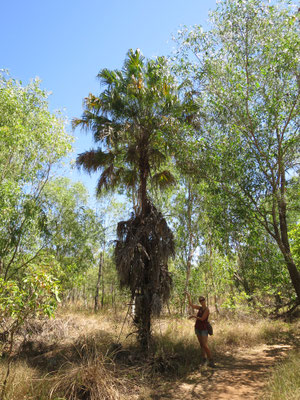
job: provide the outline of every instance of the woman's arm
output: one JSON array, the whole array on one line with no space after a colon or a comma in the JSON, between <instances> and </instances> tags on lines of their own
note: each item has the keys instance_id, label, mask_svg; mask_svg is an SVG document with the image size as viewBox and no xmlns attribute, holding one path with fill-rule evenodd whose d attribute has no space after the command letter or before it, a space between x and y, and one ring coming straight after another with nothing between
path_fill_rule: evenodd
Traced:
<instances>
[{"instance_id":1,"label":"woman's arm","mask_svg":"<svg viewBox=\"0 0 300 400\"><path fill-rule=\"evenodd\" d=\"M187 292L184 293L187 295L187 296L190 307L193 307L191 308L199 310L201 307L198 305L192 304L190 294Z\"/></svg>"},{"instance_id":2,"label":"woman's arm","mask_svg":"<svg viewBox=\"0 0 300 400\"><path fill-rule=\"evenodd\" d=\"M209 309L207 308L206 308L202 316L203 317L197 317L196 315L192 315L188 318L190 319L194 318L198 320L203 321L208 318L209 313Z\"/></svg>"}]
</instances>

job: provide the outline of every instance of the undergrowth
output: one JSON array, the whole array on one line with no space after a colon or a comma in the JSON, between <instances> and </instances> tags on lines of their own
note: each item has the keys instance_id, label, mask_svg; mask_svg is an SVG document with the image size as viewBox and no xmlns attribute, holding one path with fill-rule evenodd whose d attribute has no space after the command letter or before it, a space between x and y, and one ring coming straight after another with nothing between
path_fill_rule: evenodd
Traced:
<instances>
[{"instance_id":1,"label":"undergrowth","mask_svg":"<svg viewBox=\"0 0 300 400\"><path fill-rule=\"evenodd\" d=\"M263 400L300 400L300 352L298 348L298 351L295 351L289 354L287 358L274 367L272 372L264 394L261 398Z\"/></svg>"},{"instance_id":2,"label":"undergrowth","mask_svg":"<svg viewBox=\"0 0 300 400\"><path fill-rule=\"evenodd\" d=\"M142 399L158 381L162 382L182 380L192 372L199 369L200 355L199 345L194 333L193 322L187 319L166 317L153 322L153 341L151 350L147 356L140 351L132 332L133 328L128 319L124 327L120 340L122 344L118 343L120 328L124 320L124 315L119 314L110 319L103 314L97 315L87 314L62 314L53 321L35 322L44 329L34 329L34 321L29 333L25 335L26 339L15 351L13 368L6 394L6 400L83 400ZM215 334L209 338L209 344L216 359L227 353L233 354L235 350L241 347L252 347L264 343L296 343L299 325L250 317L248 320L236 318L230 319L223 318L212 322ZM289 371L299 369L299 363L293 355L284 368ZM0 362L0 380L4 375L7 361L4 357ZM281 373L276 370L272 379L272 388L276 386ZM292 380L297 383L297 374ZM269 397L270 400L276 400L278 397ZM286 397L293 400L297 397Z\"/></svg>"}]
</instances>

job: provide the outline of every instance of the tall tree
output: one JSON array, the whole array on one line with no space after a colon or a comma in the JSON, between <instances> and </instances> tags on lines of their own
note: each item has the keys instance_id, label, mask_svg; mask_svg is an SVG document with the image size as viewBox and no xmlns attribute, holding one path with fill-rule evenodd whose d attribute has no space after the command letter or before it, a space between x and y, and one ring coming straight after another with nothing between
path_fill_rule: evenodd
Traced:
<instances>
[{"instance_id":1,"label":"tall tree","mask_svg":"<svg viewBox=\"0 0 300 400\"><path fill-rule=\"evenodd\" d=\"M176 250L177 258L184 267L185 269L185 279L184 288L182 288L182 292L188 292L189 288L193 263L195 264L195 256L200 245L200 242L203 237L203 227L201 223L204 219L203 212L203 194L200 186L193 183L191 178L186 179L181 179L181 187L177 189L176 194L172 199L171 213L173 218L172 225L174 226L176 241ZM187 312L186 295L184 295L182 311Z\"/></svg>"},{"instance_id":2,"label":"tall tree","mask_svg":"<svg viewBox=\"0 0 300 400\"><path fill-rule=\"evenodd\" d=\"M118 238L115 250L116 264L122 286L128 286L136 303L136 312L135 321L138 328L140 342L145 349L149 346L151 331L151 315L155 312L159 312L163 301L169 297L171 281L167 266L168 258L174 253L173 235L161 213L156 208L149 197L148 190L150 181L162 187L174 181L172 174L165 168L169 151L166 137L177 127L177 121L174 115L181 108L174 79L170 73L166 59L145 60L139 50L129 50L122 70L101 70L98 76L105 88L98 97L90 94L85 103L85 110L82 119L74 119L73 126L80 126L93 132L95 141L100 146L95 150L88 151L78 156L77 164L89 172L100 170L101 174L97 188L98 194L103 188L110 189L120 187L132 191L136 200L134 212L129 220L120 222L117 229Z\"/></svg>"},{"instance_id":3,"label":"tall tree","mask_svg":"<svg viewBox=\"0 0 300 400\"><path fill-rule=\"evenodd\" d=\"M278 245L289 272L290 278L299 302L300 300L300 274L290 251L288 223L291 209L286 193L288 185L292 185L291 177L297 172L297 157L299 149L299 99L300 83L298 54L300 50L299 29L299 12L287 2L268 4L261 0L229 0L219 4L211 19L212 29L205 33L201 27L196 27L190 32L181 32L179 53L182 64L181 71L193 71L193 80L202 108L205 112L197 137L193 139L193 146L197 145L197 138L201 139L197 154L190 152L193 165L193 172L209 181L213 190L227 199L223 214L242 219L255 219L259 222ZM195 55L196 63L191 61L190 54Z\"/></svg>"},{"instance_id":4,"label":"tall tree","mask_svg":"<svg viewBox=\"0 0 300 400\"><path fill-rule=\"evenodd\" d=\"M58 115L49 112L47 99L48 94L40 89L38 81L34 81L26 86L4 74L0 74L0 216L0 276L3 275L4 279L8 279L18 271L27 266L45 248L46 242L42 237L46 232L46 219L42 209L41 196L51 174L51 170L71 149L71 137L65 132L63 119Z\"/></svg>"}]
</instances>

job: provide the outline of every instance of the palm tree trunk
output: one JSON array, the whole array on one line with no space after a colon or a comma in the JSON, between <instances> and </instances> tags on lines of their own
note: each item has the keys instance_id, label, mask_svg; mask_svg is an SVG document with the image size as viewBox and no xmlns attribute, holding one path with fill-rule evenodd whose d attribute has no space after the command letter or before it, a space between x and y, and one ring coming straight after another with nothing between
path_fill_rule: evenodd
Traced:
<instances>
[{"instance_id":1,"label":"palm tree trunk","mask_svg":"<svg viewBox=\"0 0 300 400\"><path fill-rule=\"evenodd\" d=\"M147 180L149 175L150 167L149 163L148 146L149 146L148 141L148 135L143 133L143 137L138 148L139 154L139 162L140 182L139 189L140 207L140 211L142 216L146 215L148 202L147 193Z\"/></svg>"}]
</instances>

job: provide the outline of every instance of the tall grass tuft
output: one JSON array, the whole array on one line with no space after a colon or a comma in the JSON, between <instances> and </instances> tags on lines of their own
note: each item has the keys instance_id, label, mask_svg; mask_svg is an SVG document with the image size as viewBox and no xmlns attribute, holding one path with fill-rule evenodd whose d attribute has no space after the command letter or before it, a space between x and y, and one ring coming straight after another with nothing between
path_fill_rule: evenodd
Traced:
<instances>
[{"instance_id":1,"label":"tall grass tuft","mask_svg":"<svg viewBox=\"0 0 300 400\"><path fill-rule=\"evenodd\" d=\"M25 362L21 361L16 361L12 367L11 373L8 379L6 390L5 399L12 400L29 399L28 395L32 388L32 383L34 379L38 376L37 372L34 368L30 368ZM6 362L5 360L0 363L0 391L1 389L1 384L3 380L6 370Z\"/></svg>"},{"instance_id":2,"label":"tall grass tuft","mask_svg":"<svg viewBox=\"0 0 300 400\"><path fill-rule=\"evenodd\" d=\"M261 398L263 400L300 400L300 351L296 352L290 353L287 359L280 363L274 368L264 394Z\"/></svg>"},{"instance_id":3,"label":"tall grass tuft","mask_svg":"<svg viewBox=\"0 0 300 400\"><path fill-rule=\"evenodd\" d=\"M214 335L212 339L213 347L223 352L227 347L251 347L265 343L272 344L279 340L283 340L288 337L290 329L289 325L281 321L273 321L265 319L263 320L250 321L248 322L244 321L240 322L237 320L230 321L221 319L215 324Z\"/></svg>"},{"instance_id":4,"label":"tall grass tuft","mask_svg":"<svg viewBox=\"0 0 300 400\"><path fill-rule=\"evenodd\" d=\"M69 367L55 375L52 380L51 389L49 398L52 399L62 398L68 400L96 400L100 399L107 400L117 400L122 398L121 393L125 391L124 381L122 381L115 376L113 372L108 369L103 360L99 359L98 361L88 361L80 365L74 364L70 364Z\"/></svg>"}]
</instances>

